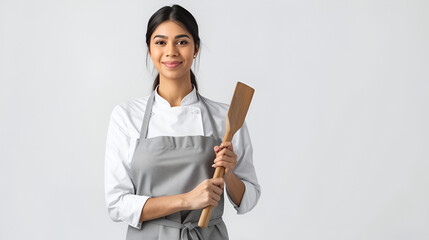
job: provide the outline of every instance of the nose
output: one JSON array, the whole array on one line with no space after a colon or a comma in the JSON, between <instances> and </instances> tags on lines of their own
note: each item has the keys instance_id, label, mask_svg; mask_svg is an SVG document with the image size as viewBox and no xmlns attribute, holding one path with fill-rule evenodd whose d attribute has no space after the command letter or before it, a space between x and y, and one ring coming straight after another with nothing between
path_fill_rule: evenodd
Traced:
<instances>
[{"instance_id":1,"label":"nose","mask_svg":"<svg viewBox=\"0 0 429 240\"><path fill-rule=\"evenodd\" d=\"M176 48L175 44L167 44L166 51L166 57L175 56L179 55L178 54L177 48Z\"/></svg>"}]
</instances>

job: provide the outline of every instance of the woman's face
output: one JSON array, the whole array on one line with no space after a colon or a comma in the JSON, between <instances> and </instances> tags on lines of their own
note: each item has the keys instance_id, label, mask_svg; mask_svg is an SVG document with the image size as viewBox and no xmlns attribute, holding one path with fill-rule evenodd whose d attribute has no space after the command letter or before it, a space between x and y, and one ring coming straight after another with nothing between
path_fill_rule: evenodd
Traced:
<instances>
[{"instance_id":1,"label":"woman's face","mask_svg":"<svg viewBox=\"0 0 429 240\"><path fill-rule=\"evenodd\" d=\"M169 20L159 25L152 34L150 41L149 52L153 62L160 75L160 79L183 80L189 80L190 76L190 70L194 57L194 53L196 56L198 49L196 51L193 37L185 28L173 21Z\"/></svg>"}]
</instances>

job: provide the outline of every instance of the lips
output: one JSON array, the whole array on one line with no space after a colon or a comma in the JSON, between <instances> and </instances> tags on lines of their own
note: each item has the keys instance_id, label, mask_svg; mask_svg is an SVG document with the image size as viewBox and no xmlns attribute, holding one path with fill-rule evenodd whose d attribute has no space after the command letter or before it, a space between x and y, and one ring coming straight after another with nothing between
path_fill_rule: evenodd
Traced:
<instances>
[{"instance_id":1,"label":"lips","mask_svg":"<svg viewBox=\"0 0 429 240\"><path fill-rule=\"evenodd\" d=\"M183 62L177 61L164 61L166 62L161 62L168 68L174 68L181 64Z\"/></svg>"}]
</instances>

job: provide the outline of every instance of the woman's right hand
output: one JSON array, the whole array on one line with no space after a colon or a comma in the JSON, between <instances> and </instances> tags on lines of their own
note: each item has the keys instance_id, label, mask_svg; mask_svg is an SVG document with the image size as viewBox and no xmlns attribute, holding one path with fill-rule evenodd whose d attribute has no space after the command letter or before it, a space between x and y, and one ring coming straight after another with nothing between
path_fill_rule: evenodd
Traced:
<instances>
[{"instance_id":1,"label":"woman's right hand","mask_svg":"<svg viewBox=\"0 0 429 240\"><path fill-rule=\"evenodd\" d=\"M184 194L185 198L186 205L188 210L201 209L206 207L210 205L216 207L220 198L221 193L222 195L224 184L224 178L215 178L213 179L209 179L205 180L189 192Z\"/></svg>"}]
</instances>

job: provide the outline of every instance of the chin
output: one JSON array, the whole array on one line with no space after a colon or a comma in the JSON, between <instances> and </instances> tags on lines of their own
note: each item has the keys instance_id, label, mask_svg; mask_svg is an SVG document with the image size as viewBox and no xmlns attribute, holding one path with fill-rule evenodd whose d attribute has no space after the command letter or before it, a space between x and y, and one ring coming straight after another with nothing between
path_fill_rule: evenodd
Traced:
<instances>
[{"instance_id":1,"label":"chin","mask_svg":"<svg viewBox=\"0 0 429 240\"><path fill-rule=\"evenodd\" d=\"M184 74L163 74L163 76L162 74L163 78L171 79L172 80L183 79Z\"/></svg>"}]
</instances>

